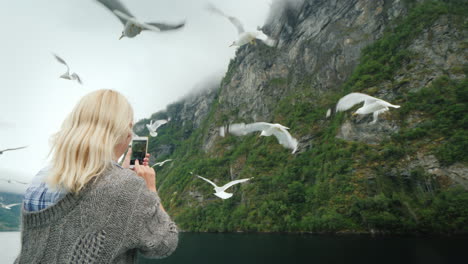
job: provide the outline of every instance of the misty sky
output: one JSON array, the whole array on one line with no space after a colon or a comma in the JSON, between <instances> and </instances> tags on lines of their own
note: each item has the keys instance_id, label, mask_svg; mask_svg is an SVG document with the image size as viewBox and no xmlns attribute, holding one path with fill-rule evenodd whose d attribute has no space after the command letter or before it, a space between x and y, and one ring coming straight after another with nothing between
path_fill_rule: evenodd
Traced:
<instances>
[{"instance_id":1,"label":"misty sky","mask_svg":"<svg viewBox=\"0 0 468 264\"><path fill-rule=\"evenodd\" d=\"M115 16L94 0L0 0L1 8L0 22L2 26L0 48L0 149L28 145L27 149L0 154L0 178L24 180L28 181L44 166L49 149L48 141L51 134L57 131L62 121L81 97L90 91L103 88L115 89L127 96L135 111L135 120L147 117L187 94L194 86L213 78L220 78L226 70L230 59L234 57L235 49L228 47L236 37L237 32L228 20L207 12L204 8L207 0L121 0L133 14L142 21L187 22L186 27L178 31L161 33L144 32L135 38L118 40L123 27ZM214 4L227 13L237 17L243 22L246 29L255 28L262 25L268 13L270 0L211 0ZM73 72L77 72L83 79L84 85L57 78L67 70L52 57L52 51L66 60ZM0 191L23 191L25 187L0 181Z\"/></svg>"}]
</instances>

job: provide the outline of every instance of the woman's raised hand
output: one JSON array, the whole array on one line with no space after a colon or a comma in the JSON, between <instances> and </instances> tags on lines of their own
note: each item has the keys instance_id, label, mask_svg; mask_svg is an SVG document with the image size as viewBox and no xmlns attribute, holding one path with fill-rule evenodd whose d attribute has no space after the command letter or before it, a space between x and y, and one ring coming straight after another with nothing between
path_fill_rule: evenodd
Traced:
<instances>
[{"instance_id":1,"label":"woman's raised hand","mask_svg":"<svg viewBox=\"0 0 468 264\"><path fill-rule=\"evenodd\" d=\"M145 159L144 157L143 164L142 164L137 160L135 160L135 165L133 170L137 173L137 175L143 178L144 179L149 190L152 191L156 192L156 173L154 169L148 166L148 165L150 154L147 153Z\"/></svg>"}]
</instances>

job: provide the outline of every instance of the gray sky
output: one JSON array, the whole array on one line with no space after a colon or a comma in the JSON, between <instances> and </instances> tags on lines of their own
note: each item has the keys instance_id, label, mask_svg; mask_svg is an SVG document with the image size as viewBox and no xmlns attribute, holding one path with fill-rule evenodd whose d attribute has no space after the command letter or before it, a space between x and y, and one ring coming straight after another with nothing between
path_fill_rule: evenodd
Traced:
<instances>
[{"instance_id":1,"label":"gray sky","mask_svg":"<svg viewBox=\"0 0 468 264\"><path fill-rule=\"evenodd\" d=\"M121 0L133 14L142 21L187 22L186 27L179 31L162 33L144 32L135 38L118 40L123 27L115 16L94 0L0 0L3 12L0 21L2 28L0 46L0 149L28 145L27 149L0 154L0 178L14 178L28 181L44 166L49 149L48 141L51 134L58 130L62 121L81 97L90 91L103 88L111 88L123 93L135 108L135 120L147 117L187 94L195 85L208 79L221 76L226 71L230 59L234 57L235 49L228 47L236 37L236 30L228 20L207 12L204 8L207 0ZM267 15L270 0L211 0L223 11L240 19L247 30L262 25ZM57 78L67 70L52 57L52 51L62 57L69 65L72 72L77 72L83 79L84 85ZM6 184L2 181L0 185L0 191L10 190L21 191L25 187Z\"/></svg>"}]
</instances>

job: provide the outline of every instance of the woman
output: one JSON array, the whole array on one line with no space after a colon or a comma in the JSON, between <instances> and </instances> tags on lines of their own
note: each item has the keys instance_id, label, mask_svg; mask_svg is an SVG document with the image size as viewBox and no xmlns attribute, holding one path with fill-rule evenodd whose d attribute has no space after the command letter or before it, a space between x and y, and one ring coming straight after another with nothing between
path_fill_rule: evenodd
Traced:
<instances>
[{"instance_id":1,"label":"woman","mask_svg":"<svg viewBox=\"0 0 468 264\"><path fill-rule=\"evenodd\" d=\"M52 139L52 158L50 166L40 172L26 192L22 210L22 249L15 263L134 263L138 251L146 256L161 258L169 255L177 248L178 232L176 227L162 207L156 190L155 171L148 166L148 153L141 166L137 161L134 171L128 169L129 158L121 168L116 161L124 153L132 138L133 111L127 100L119 93L111 90L100 90L91 93L82 98L62 125L61 129Z\"/></svg>"}]
</instances>

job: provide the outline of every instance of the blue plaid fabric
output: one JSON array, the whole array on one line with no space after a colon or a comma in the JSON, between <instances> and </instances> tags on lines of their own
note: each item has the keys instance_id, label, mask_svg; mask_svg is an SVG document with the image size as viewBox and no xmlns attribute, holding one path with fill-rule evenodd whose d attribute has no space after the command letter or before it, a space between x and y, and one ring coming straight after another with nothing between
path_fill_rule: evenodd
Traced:
<instances>
[{"instance_id":1,"label":"blue plaid fabric","mask_svg":"<svg viewBox=\"0 0 468 264\"><path fill-rule=\"evenodd\" d=\"M68 193L64 190L58 190L49 188L43 180L49 170L48 166L39 172L34 178L31 184L27 189L23 201L24 209L27 211L38 211L46 208L56 203ZM112 163L120 168L122 168L118 163L114 162Z\"/></svg>"},{"instance_id":2,"label":"blue plaid fabric","mask_svg":"<svg viewBox=\"0 0 468 264\"><path fill-rule=\"evenodd\" d=\"M50 189L45 182L43 182L44 177L48 174L48 168L44 168L35 176L31 184L27 189L23 201L24 209L27 211L38 211L46 208L54 204L66 195L66 191L60 190Z\"/></svg>"}]
</instances>

